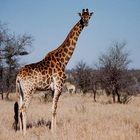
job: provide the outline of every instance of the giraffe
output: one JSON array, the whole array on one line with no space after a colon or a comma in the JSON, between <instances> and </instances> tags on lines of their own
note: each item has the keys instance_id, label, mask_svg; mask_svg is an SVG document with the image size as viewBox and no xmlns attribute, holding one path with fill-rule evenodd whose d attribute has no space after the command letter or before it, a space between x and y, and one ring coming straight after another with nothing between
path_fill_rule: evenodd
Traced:
<instances>
[{"instance_id":1,"label":"giraffe","mask_svg":"<svg viewBox=\"0 0 140 140\"><path fill-rule=\"evenodd\" d=\"M70 94L73 93L71 94L76 93L76 89L75 85L70 83L71 82L65 82L64 85L66 88L69 94Z\"/></svg>"},{"instance_id":2,"label":"giraffe","mask_svg":"<svg viewBox=\"0 0 140 140\"><path fill-rule=\"evenodd\" d=\"M88 9L83 9L81 13L79 13L80 19L76 24L71 30L64 41L59 47L52 51L47 54L44 58L44 59L36 63L31 63L33 64L26 65L22 68L19 71L16 78L16 87L17 91L19 94L19 102L18 100L19 108L18 114L20 130L25 136L26 130L26 119L27 109L31 101L31 99L36 90L50 90L50 88L53 92L52 114L51 129L53 133L56 127L56 114L57 104L62 91L63 84L66 78L65 72L65 68L73 53L79 36L84 27L88 26L88 24L89 20L93 13L93 12L90 13Z\"/></svg>"}]
</instances>

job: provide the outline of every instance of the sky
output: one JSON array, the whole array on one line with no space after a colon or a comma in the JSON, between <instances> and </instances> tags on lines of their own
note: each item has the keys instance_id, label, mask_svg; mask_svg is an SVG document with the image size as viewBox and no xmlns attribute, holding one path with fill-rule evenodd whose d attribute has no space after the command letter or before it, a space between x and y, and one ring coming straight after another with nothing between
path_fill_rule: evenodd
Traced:
<instances>
[{"instance_id":1,"label":"sky","mask_svg":"<svg viewBox=\"0 0 140 140\"><path fill-rule=\"evenodd\" d=\"M126 49L129 53L129 57L132 61L129 66L130 68L139 69L140 67L140 0L60 0L62 1L52 0L0 0L0 20L2 23L6 23L11 32L14 32L16 35L29 34L34 38L32 45L30 49L30 54L21 58L21 62L25 64L33 63L39 61L44 58L46 54L56 48L62 43L73 26L78 22L79 18L78 14L83 8L87 8L95 14L90 19L88 27L85 27L80 36L78 40L76 48L73 55L68 64L67 68L74 68L77 63L81 60L85 62L89 65L94 67L94 65L98 62L98 58L104 53L106 53L114 41L123 42L124 40L127 44Z\"/></svg>"}]
</instances>

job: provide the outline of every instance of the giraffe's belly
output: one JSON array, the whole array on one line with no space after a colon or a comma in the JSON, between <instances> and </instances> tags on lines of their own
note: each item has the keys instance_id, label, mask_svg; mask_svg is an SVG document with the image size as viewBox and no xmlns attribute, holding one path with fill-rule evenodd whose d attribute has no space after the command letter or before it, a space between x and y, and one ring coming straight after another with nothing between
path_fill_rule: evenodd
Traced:
<instances>
[{"instance_id":1,"label":"giraffe's belly","mask_svg":"<svg viewBox=\"0 0 140 140\"><path fill-rule=\"evenodd\" d=\"M43 91L51 89L51 85L49 83L43 82L39 82L37 85L36 90Z\"/></svg>"}]
</instances>

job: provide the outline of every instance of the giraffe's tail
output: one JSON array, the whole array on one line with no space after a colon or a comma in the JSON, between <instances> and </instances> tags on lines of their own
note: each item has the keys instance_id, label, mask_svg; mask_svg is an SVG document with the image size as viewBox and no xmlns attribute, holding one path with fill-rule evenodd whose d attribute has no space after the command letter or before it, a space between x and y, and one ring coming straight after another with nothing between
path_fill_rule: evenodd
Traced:
<instances>
[{"instance_id":1,"label":"giraffe's tail","mask_svg":"<svg viewBox=\"0 0 140 140\"><path fill-rule=\"evenodd\" d=\"M19 118L18 120L19 112L19 107L18 102L15 102L14 107L14 124L13 125L16 132L18 130L18 126Z\"/></svg>"}]
</instances>

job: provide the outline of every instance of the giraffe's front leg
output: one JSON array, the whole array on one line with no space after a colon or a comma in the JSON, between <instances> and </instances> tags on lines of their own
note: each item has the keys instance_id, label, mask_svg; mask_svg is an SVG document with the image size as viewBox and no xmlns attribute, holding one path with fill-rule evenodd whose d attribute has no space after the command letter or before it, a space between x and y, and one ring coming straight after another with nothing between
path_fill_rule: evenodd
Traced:
<instances>
[{"instance_id":1,"label":"giraffe's front leg","mask_svg":"<svg viewBox=\"0 0 140 140\"><path fill-rule=\"evenodd\" d=\"M63 85L66 77L64 72L62 77L62 75L60 76L55 76L57 77L53 78L54 82L54 94L53 98L52 111L52 117L51 128L52 134L56 128L56 114L57 104L62 91Z\"/></svg>"},{"instance_id":2,"label":"giraffe's front leg","mask_svg":"<svg viewBox=\"0 0 140 140\"><path fill-rule=\"evenodd\" d=\"M52 119L51 126L51 130L53 133L56 128L56 112L58 100L61 93L61 90L55 90L53 99L52 110Z\"/></svg>"}]
</instances>

